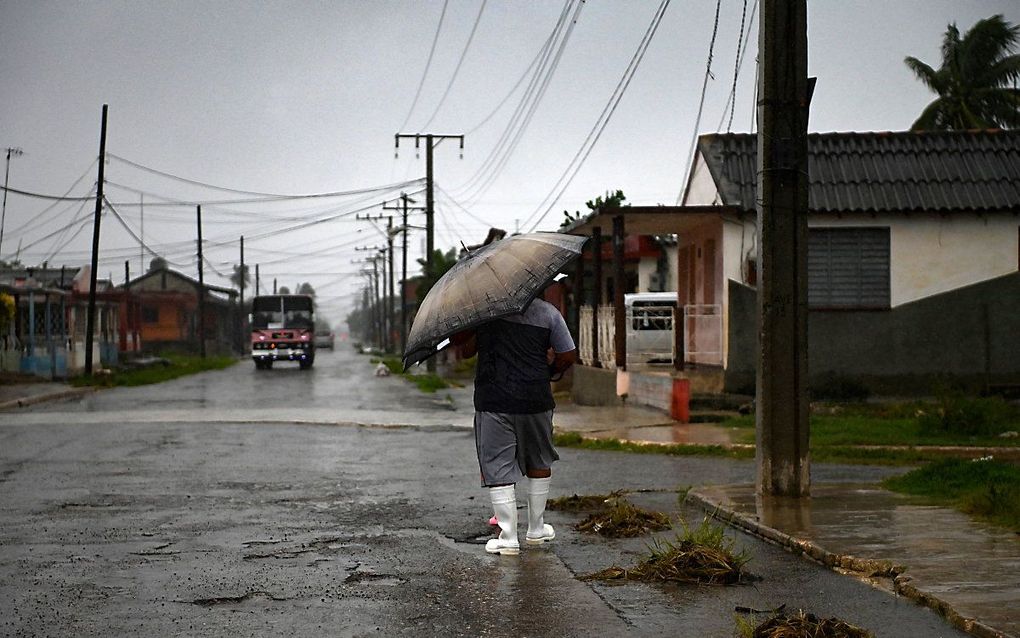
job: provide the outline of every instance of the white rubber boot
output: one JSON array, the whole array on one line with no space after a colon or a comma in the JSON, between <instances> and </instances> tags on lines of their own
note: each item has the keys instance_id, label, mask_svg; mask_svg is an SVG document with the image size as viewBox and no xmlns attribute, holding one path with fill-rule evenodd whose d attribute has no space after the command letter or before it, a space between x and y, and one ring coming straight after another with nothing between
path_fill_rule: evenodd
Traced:
<instances>
[{"instance_id":1,"label":"white rubber boot","mask_svg":"<svg viewBox=\"0 0 1020 638\"><path fill-rule=\"evenodd\" d=\"M495 515L498 520L498 524L501 530L500 534L497 538L488 540L485 548L488 553L497 553L503 555L514 555L519 554L520 550L517 531L517 515L515 491L514 485L489 488L490 497Z\"/></svg>"},{"instance_id":2,"label":"white rubber boot","mask_svg":"<svg viewBox=\"0 0 1020 638\"><path fill-rule=\"evenodd\" d=\"M527 487L528 507L528 530L525 538L528 543L539 544L555 539L555 533L552 526L544 523L544 516L551 478L531 478Z\"/></svg>"}]
</instances>

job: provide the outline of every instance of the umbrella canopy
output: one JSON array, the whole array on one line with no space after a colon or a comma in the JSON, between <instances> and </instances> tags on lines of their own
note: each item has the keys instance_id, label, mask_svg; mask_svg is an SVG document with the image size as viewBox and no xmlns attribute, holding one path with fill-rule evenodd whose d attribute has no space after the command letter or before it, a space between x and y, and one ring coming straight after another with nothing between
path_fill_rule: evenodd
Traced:
<instances>
[{"instance_id":1,"label":"umbrella canopy","mask_svg":"<svg viewBox=\"0 0 1020 638\"><path fill-rule=\"evenodd\" d=\"M548 282L554 279L564 265L580 254L587 237L553 233L531 233L511 236L482 247L458 262L436 282L420 305L409 333L403 359L405 368L434 354L441 343L453 334L504 316L523 312Z\"/></svg>"}]
</instances>

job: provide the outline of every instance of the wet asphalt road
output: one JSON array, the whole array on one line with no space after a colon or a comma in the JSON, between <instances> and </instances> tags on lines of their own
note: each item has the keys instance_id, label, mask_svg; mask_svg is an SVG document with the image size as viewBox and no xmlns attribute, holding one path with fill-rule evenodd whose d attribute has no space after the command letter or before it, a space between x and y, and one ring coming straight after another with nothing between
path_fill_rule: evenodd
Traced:
<instances>
[{"instance_id":1,"label":"wet asphalt road","mask_svg":"<svg viewBox=\"0 0 1020 638\"><path fill-rule=\"evenodd\" d=\"M581 636L733 636L735 606L804 608L822 616L837 615L884 636L963 636L929 611L740 533L733 536L753 557L748 569L761 579L753 584L727 588L589 584L575 577L608 566L634 564L648 539L609 541L582 536L568 527L578 518L554 512L546 519L557 528L557 541L514 557L487 556L480 544L489 533L487 495L479 488L470 430L469 388L425 396L399 378L374 378L368 359L342 349L322 353L311 372L285 367L257 373L250 363L146 388L107 390L84 399L0 414L0 634L14 636L235 635L342 636L394 635ZM751 481L751 462L564 450L554 472L553 495L641 488L655 491L635 497L642 505L677 512L676 489L680 486ZM868 480L885 474L881 469L815 465L814 480ZM423 427L393 429L324 424L410 423ZM689 520L699 520L700 511L683 509Z\"/></svg>"}]
</instances>

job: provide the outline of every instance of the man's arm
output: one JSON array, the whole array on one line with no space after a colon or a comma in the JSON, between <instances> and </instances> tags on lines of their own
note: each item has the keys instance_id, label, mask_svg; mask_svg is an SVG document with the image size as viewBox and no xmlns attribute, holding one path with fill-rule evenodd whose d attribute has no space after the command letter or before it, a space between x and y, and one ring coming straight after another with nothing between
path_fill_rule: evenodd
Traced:
<instances>
[{"instance_id":1,"label":"man's arm","mask_svg":"<svg viewBox=\"0 0 1020 638\"><path fill-rule=\"evenodd\" d=\"M457 333L450 337L452 344L457 347L461 357L465 358L469 358L477 354L477 344L476 333L473 329Z\"/></svg>"},{"instance_id":2,"label":"man's arm","mask_svg":"<svg viewBox=\"0 0 1020 638\"><path fill-rule=\"evenodd\" d=\"M560 353L554 353L553 361L550 367L553 375L561 374L571 367L576 362L576 349Z\"/></svg>"}]
</instances>

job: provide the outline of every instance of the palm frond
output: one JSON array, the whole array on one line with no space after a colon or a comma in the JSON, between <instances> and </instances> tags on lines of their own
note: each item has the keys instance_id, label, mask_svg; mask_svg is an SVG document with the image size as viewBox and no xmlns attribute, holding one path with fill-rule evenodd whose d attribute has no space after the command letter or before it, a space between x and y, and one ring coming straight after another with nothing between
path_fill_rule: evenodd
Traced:
<instances>
[{"instance_id":1,"label":"palm frond","mask_svg":"<svg viewBox=\"0 0 1020 638\"><path fill-rule=\"evenodd\" d=\"M929 65L912 56L909 56L904 59L904 63L912 70L919 80L932 90L937 93L941 94L945 88L945 84L939 73Z\"/></svg>"},{"instance_id":2,"label":"palm frond","mask_svg":"<svg viewBox=\"0 0 1020 638\"><path fill-rule=\"evenodd\" d=\"M985 75L987 70L996 63L1009 55L1020 37L1020 28L1005 21L1002 15L997 15L979 21L963 36L959 47L961 65L960 70L964 77L975 79Z\"/></svg>"},{"instance_id":3,"label":"palm frond","mask_svg":"<svg viewBox=\"0 0 1020 638\"><path fill-rule=\"evenodd\" d=\"M949 128L942 123L946 121L946 100L943 98L938 98L929 104L913 124L911 125L910 130L915 131L923 131L946 130Z\"/></svg>"}]
</instances>

